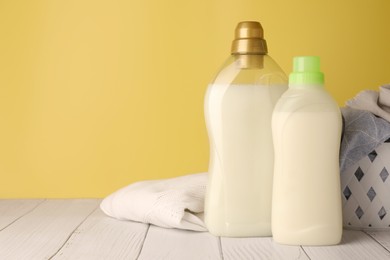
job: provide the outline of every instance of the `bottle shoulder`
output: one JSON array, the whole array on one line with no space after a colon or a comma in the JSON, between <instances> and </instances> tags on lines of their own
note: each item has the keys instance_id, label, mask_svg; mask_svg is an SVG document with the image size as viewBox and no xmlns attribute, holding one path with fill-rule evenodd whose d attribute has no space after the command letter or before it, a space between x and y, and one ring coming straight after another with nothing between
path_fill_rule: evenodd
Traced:
<instances>
[{"instance_id":1,"label":"bottle shoulder","mask_svg":"<svg viewBox=\"0 0 390 260\"><path fill-rule=\"evenodd\" d=\"M294 112L302 111L310 112L329 111L334 111L339 113L339 106L333 98L323 87L317 86L306 88L289 88L281 97L277 103L275 109L276 112L289 112L296 111Z\"/></svg>"},{"instance_id":2,"label":"bottle shoulder","mask_svg":"<svg viewBox=\"0 0 390 260\"><path fill-rule=\"evenodd\" d=\"M287 86L287 76L272 58L267 55L231 55L223 65L216 75L211 84L257 84L266 85L283 84Z\"/></svg>"}]
</instances>

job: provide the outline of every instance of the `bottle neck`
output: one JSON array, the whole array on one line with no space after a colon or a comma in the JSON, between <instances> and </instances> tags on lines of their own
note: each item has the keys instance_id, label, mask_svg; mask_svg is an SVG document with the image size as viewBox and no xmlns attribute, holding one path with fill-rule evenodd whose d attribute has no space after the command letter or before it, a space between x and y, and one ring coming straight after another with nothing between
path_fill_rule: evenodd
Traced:
<instances>
[{"instance_id":1,"label":"bottle neck","mask_svg":"<svg viewBox=\"0 0 390 260\"><path fill-rule=\"evenodd\" d=\"M290 81L289 85L289 89L295 89L312 90L323 90L324 88L324 84L314 83L291 83Z\"/></svg>"},{"instance_id":2,"label":"bottle neck","mask_svg":"<svg viewBox=\"0 0 390 260\"><path fill-rule=\"evenodd\" d=\"M266 55L256 54L232 54L240 69L263 69L264 67L264 56Z\"/></svg>"}]
</instances>

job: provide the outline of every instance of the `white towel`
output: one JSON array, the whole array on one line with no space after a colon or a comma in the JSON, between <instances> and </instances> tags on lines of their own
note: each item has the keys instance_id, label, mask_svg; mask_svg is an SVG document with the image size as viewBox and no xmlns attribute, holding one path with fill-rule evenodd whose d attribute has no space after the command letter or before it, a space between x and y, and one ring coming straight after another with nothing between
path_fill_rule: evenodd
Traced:
<instances>
[{"instance_id":1,"label":"white towel","mask_svg":"<svg viewBox=\"0 0 390 260\"><path fill-rule=\"evenodd\" d=\"M368 90L362 91L352 99L347 101L346 104L349 107L356 109L369 111L375 115L380 117L390 122L390 85L381 86L379 91Z\"/></svg>"},{"instance_id":2,"label":"white towel","mask_svg":"<svg viewBox=\"0 0 390 260\"><path fill-rule=\"evenodd\" d=\"M167 228L174 228L198 231L207 231L203 222L204 200L205 193L208 175L205 173L200 173L170 179L146 181L138 182L125 187L115 192L104 199L100 206L104 213L112 217L122 220L130 220L139 222L148 223Z\"/></svg>"}]
</instances>

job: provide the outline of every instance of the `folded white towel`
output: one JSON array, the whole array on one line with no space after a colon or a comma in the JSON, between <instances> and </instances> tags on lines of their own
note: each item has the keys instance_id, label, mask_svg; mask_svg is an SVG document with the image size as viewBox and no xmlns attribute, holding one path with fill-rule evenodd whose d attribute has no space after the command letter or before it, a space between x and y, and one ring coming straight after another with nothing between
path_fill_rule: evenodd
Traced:
<instances>
[{"instance_id":1,"label":"folded white towel","mask_svg":"<svg viewBox=\"0 0 390 260\"><path fill-rule=\"evenodd\" d=\"M207 231L203 221L204 199L207 181L207 173L199 173L170 179L146 181L138 182L125 187L115 192L104 199L100 206L104 213L112 217L123 220L131 220L139 222L148 223L167 228L174 228L198 231Z\"/></svg>"},{"instance_id":2,"label":"folded white towel","mask_svg":"<svg viewBox=\"0 0 390 260\"><path fill-rule=\"evenodd\" d=\"M390 85L381 86L379 92L371 90L366 90L359 93L352 99L347 101L346 104L349 107L356 109L369 111L375 115L380 117L390 122Z\"/></svg>"}]
</instances>

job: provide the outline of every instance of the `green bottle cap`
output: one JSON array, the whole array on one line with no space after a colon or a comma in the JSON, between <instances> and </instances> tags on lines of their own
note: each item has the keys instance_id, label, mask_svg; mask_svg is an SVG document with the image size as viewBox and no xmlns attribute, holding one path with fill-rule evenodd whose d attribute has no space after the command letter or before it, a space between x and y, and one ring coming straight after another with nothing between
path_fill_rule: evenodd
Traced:
<instances>
[{"instance_id":1,"label":"green bottle cap","mask_svg":"<svg viewBox=\"0 0 390 260\"><path fill-rule=\"evenodd\" d=\"M293 62L293 72L289 76L289 84L292 85L311 84L322 85L324 82L324 76L320 69L320 58L316 56L302 56L298 57L294 57Z\"/></svg>"}]
</instances>

